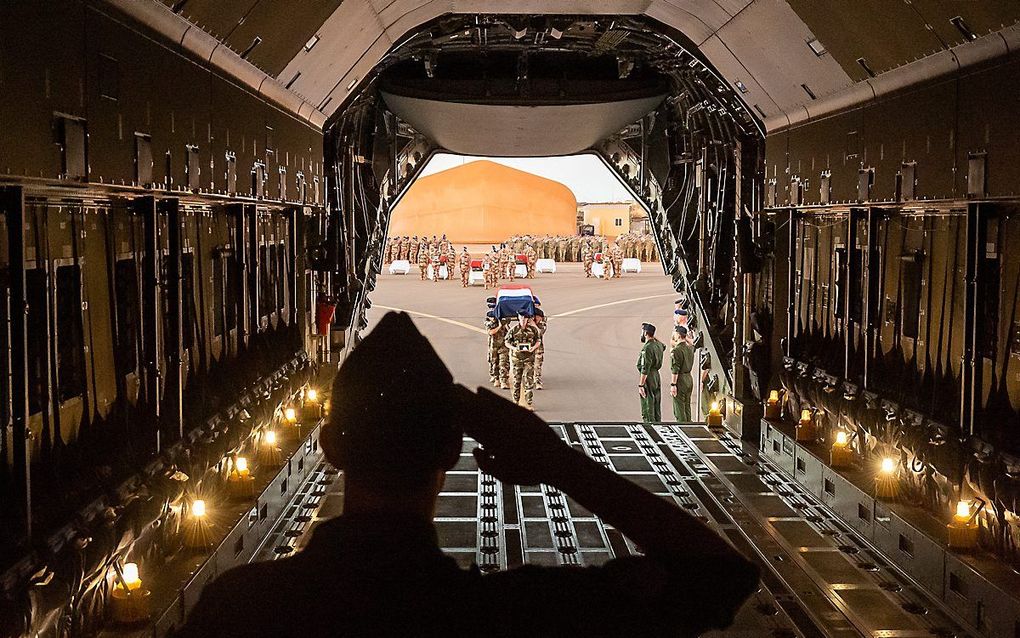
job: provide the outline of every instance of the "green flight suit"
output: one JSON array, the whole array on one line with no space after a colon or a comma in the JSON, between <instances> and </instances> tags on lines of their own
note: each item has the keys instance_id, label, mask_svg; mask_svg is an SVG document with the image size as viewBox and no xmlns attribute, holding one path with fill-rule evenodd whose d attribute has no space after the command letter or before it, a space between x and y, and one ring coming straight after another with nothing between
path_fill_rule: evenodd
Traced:
<instances>
[{"instance_id":1,"label":"green flight suit","mask_svg":"<svg viewBox=\"0 0 1020 638\"><path fill-rule=\"evenodd\" d=\"M693 388L693 381L691 370L694 360L694 350L687 342L682 341L674 345L671 351L671 373L677 375L676 388L676 396L672 398L674 416L677 422L684 423L691 421L691 395Z\"/></svg>"},{"instance_id":2,"label":"green flight suit","mask_svg":"<svg viewBox=\"0 0 1020 638\"><path fill-rule=\"evenodd\" d=\"M638 357L637 368L640 374L646 375L645 388L645 397L641 399L641 406L642 418L644 422L661 422L661 390L660 371L663 361L663 356L666 346L660 341L653 339L645 342Z\"/></svg>"}]
</instances>

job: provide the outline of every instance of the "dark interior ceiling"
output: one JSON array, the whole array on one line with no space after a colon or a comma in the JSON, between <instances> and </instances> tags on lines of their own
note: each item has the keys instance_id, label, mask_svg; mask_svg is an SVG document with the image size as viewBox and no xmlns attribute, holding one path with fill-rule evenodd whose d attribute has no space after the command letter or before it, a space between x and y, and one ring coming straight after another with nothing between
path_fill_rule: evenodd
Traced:
<instances>
[{"instance_id":1,"label":"dark interior ceiling","mask_svg":"<svg viewBox=\"0 0 1020 638\"><path fill-rule=\"evenodd\" d=\"M741 86L740 99L761 116L769 129L783 123L777 116L795 114L827 97L851 91L855 84L1016 24L1020 17L1020 3L1001 0L962 2L950 0L863 0L852 2L816 2L812 0L692 0L681 5L667 0L616 0L589 4L551 1L539 4L522 0L493 0L484 6L489 13L587 14L593 19L645 15L684 34L733 89ZM203 28L231 49L330 116L345 103L352 90L392 48L425 23L459 8L437 0L394 0L380 4L362 0L331 0L292 2L281 0L158 0L182 17Z\"/></svg>"}]
</instances>

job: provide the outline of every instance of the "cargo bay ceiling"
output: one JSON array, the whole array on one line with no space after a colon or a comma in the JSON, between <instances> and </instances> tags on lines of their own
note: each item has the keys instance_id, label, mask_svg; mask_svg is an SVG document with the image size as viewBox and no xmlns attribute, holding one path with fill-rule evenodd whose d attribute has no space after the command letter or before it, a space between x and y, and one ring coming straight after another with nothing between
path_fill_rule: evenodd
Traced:
<instances>
[{"instance_id":1,"label":"cargo bay ceiling","mask_svg":"<svg viewBox=\"0 0 1020 638\"><path fill-rule=\"evenodd\" d=\"M943 74L980 60L1006 54L1020 43L1013 27L1020 17L1020 6L1012 2L955 2L944 0L874 0L840 3L821 3L808 0L605 0L596 3L573 0L352 0L290 3L277 0L161 0L165 8L207 33L327 116L335 114L387 53L424 24L448 14L528 14L588 16L645 16L684 35L771 131L867 99L900 86ZM115 5L181 37L185 46L207 46L147 5L156 1L112 0ZM1005 29L1001 36L984 38Z\"/></svg>"}]
</instances>

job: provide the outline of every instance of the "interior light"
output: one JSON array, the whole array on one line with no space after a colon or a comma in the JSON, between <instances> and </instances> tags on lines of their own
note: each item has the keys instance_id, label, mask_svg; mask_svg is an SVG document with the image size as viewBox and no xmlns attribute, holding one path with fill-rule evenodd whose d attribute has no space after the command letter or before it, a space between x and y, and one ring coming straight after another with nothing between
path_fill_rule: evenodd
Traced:
<instances>
[{"instance_id":1,"label":"interior light","mask_svg":"<svg viewBox=\"0 0 1020 638\"><path fill-rule=\"evenodd\" d=\"M969 520L971 515L971 506L969 502L960 500L957 504L956 509L956 518L957 518L963 521Z\"/></svg>"},{"instance_id":2,"label":"interior light","mask_svg":"<svg viewBox=\"0 0 1020 638\"><path fill-rule=\"evenodd\" d=\"M292 423L296 421L296 410L292 407L287 407L284 412L284 416L287 421Z\"/></svg>"},{"instance_id":3,"label":"interior light","mask_svg":"<svg viewBox=\"0 0 1020 638\"><path fill-rule=\"evenodd\" d=\"M848 441L848 437L846 431L838 431L836 435L835 442L838 446L843 446L847 445Z\"/></svg>"},{"instance_id":4,"label":"interior light","mask_svg":"<svg viewBox=\"0 0 1020 638\"><path fill-rule=\"evenodd\" d=\"M810 409L804 409L802 410L801 419L803 421L810 421L812 417L812 414Z\"/></svg>"},{"instance_id":5,"label":"interior light","mask_svg":"<svg viewBox=\"0 0 1020 638\"><path fill-rule=\"evenodd\" d=\"M271 446L275 446L277 442L277 436L275 430L270 430L265 433L264 438L265 444Z\"/></svg>"},{"instance_id":6,"label":"interior light","mask_svg":"<svg viewBox=\"0 0 1020 638\"><path fill-rule=\"evenodd\" d=\"M238 473L242 475L248 473L248 462L246 458L240 456L235 459L235 468Z\"/></svg>"},{"instance_id":7,"label":"interior light","mask_svg":"<svg viewBox=\"0 0 1020 638\"><path fill-rule=\"evenodd\" d=\"M306 399L315 403L318 399L318 394L316 388L307 388L305 395Z\"/></svg>"},{"instance_id":8,"label":"interior light","mask_svg":"<svg viewBox=\"0 0 1020 638\"><path fill-rule=\"evenodd\" d=\"M720 406L718 402L717 401L713 401L710 406L710 411L714 412L718 412L720 408Z\"/></svg>"},{"instance_id":9,"label":"interior light","mask_svg":"<svg viewBox=\"0 0 1020 638\"><path fill-rule=\"evenodd\" d=\"M882 459L881 466L881 472L885 474L891 474L894 472L896 465L895 461L892 458L886 457Z\"/></svg>"},{"instance_id":10,"label":"interior light","mask_svg":"<svg viewBox=\"0 0 1020 638\"><path fill-rule=\"evenodd\" d=\"M773 402L777 402L779 399L779 395L777 390L771 390L770 393L769 397L769 401Z\"/></svg>"},{"instance_id":11,"label":"interior light","mask_svg":"<svg viewBox=\"0 0 1020 638\"><path fill-rule=\"evenodd\" d=\"M124 587L129 591L135 590L141 587L141 581L137 564L133 562L124 563L121 571Z\"/></svg>"},{"instance_id":12,"label":"interior light","mask_svg":"<svg viewBox=\"0 0 1020 638\"><path fill-rule=\"evenodd\" d=\"M204 518L207 512L206 508L206 504L204 500L200 499L197 499L192 502L191 509L191 513L193 517L198 518Z\"/></svg>"}]
</instances>

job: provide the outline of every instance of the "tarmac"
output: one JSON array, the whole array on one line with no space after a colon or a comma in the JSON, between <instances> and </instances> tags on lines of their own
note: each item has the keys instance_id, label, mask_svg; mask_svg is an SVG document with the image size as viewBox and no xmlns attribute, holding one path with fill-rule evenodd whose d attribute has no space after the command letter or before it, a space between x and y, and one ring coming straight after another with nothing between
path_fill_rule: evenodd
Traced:
<instances>
[{"instance_id":1,"label":"tarmac","mask_svg":"<svg viewBox=\"0 0 1020 638\"><path fill-rule=\"evenodd\" d=\"M640 347L641 323L648 322L658 326L662 340L668 342L675 294L659 263L642 263L642 272L607 281L585 278L581 263L558 264L556 274L537 274L533 280L515 280L511 283L531 285L549 319L545 342L545 362L543 376L544 389L534 393L535 412L548 421L640 421L636 363ZM373 305L369 312L369 331L387 310L399 309L410 313L417 326L430 340L458 382L470 387L489 386L486 352L487 340L483 325L486 298L496 294L480 285L463 289L459 280L422 282L415 266L408 275L390 275L384 268L372 297ZM674 420L668 389L668 361L662 371L663 387L662 418L668 421Z\"/></svg>"}]
</instances>

